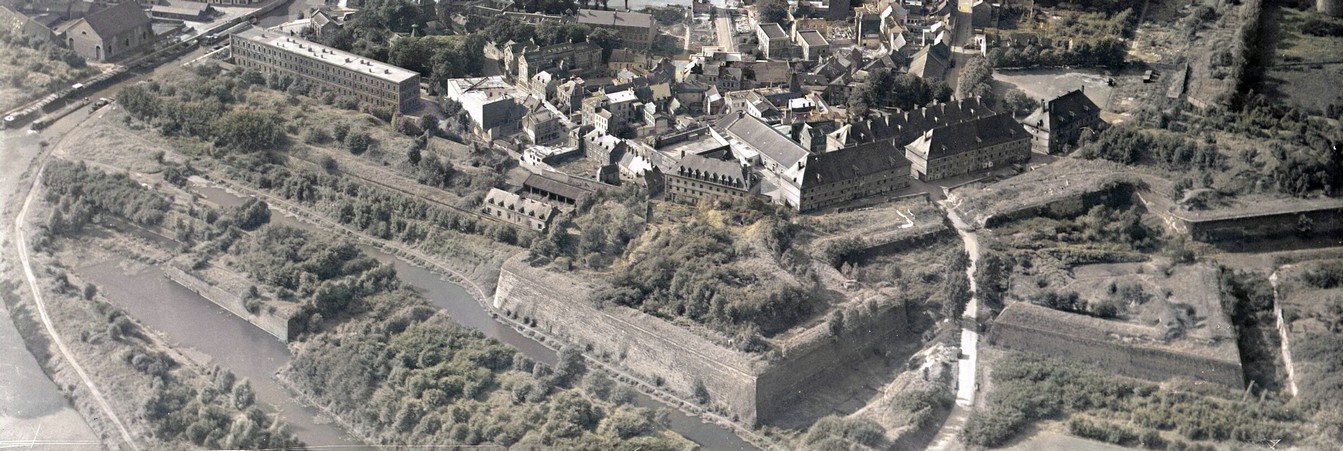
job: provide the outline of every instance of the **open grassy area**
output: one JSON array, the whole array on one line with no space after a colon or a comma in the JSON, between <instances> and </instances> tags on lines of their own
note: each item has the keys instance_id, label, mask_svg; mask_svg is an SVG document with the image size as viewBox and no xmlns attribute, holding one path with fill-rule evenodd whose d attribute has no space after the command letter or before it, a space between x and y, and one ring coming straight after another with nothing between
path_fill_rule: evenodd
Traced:
<instances>
[{"instance_id":1,"label":"open grassy area","mask_svg":"<svg viewBox=\"0 0 1343 451\"><path fill-rule=\"evenodd\" d=\"M1318 114L1334 111L1334 118L1343 113L1343 92L1337 88L1343 83L1343 19L1328 17L1312 8L1304 9L1270 0L1266 6L1266 35L1261 50L1265 60L1259 62L1264 66L1260 91L1270 93L1280 102Z\"/></svg>"}]
</instances>

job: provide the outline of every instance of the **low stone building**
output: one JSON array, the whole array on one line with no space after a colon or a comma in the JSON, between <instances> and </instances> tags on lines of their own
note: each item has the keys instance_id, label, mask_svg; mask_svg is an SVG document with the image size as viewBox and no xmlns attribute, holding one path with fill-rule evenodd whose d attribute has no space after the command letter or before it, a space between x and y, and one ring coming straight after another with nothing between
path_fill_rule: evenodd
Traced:
<instances>
[{"instance_id":1,"label":"low stone building","mask_svg":"<svg viewBox=\"0 0 1343 451\"><path fill-rule=\"evenodd\" d=\"M1094 131L1098 130L1106 124L1100 117L1100 108L1086 96L1083 90L1078 89L1046 102L1023 122L1026 127L1036 138L1047 142L1048 153L1052 154L1061 153L1076 144L1083 131L1088 129Z\"/></svg>"},{"instance_id":2,"label":"low stone building","mask_svg":"<svg viewBox=\"0 0 1343 451\"><path fill-rule=\"evenodd\" d=\"M66 27L61 33L68 47L86 60L99 62L112 60L132 53L152 43L155 35L152 29L151 19L136 2L124 2L89 14Z\"/></svg>"},{"instance_id":3,"label":"low stone building","mask_svg":"<svg viewBox=\"0 0 1343 451\"><path fill-rule=\"evenodd\" d=\"M911 162L912 175L920 180L931 181L962 175L981 170L997 168L1016 163L1028 162L1031 155L1030 145L1031 135L1007 113L970 120L933 129L922 135L906 147L906 156Z\"/></svg>"},{"instance_id":4,"label":"low stone building","mask_svg":"<svg viewBox=\"0 0 1343 451\"><path fill-rule=\"evenodd\" d=\"M482 213L488 216L535 231L543 231L548 228L552 220L558 213L558 208L543 202L523 197L518 194L502 190L494 187L487 194L482 204Z\"/></svg>"},{"instance_id":5,"label":"low stone building","mask_svg":"<svg viewBox=\"0 0 1343 451\"><path fill-rule=\"evenodd\" d=\"M605 189L608 185L592 180L575 177L561 172L547 171L540 173L531 173L523 180L520 194L528 198L545 202L566 211L572 210L577 204L587 197Z\"/></svg>"},{"instance_id":6,"label":"low stone building","mask_svg":"<svg viewBox=\"0 0 1343 451\"><path fill-rule=\"evenodd\" d=\"M666 186L667 199L676 202L695 204L705 201L726 200L749 197L758 193L759 187L758 180L726 150L721 150L702 154L690 154L681 159L673 170L664 175Z\"/></svg>"}]
</instances>

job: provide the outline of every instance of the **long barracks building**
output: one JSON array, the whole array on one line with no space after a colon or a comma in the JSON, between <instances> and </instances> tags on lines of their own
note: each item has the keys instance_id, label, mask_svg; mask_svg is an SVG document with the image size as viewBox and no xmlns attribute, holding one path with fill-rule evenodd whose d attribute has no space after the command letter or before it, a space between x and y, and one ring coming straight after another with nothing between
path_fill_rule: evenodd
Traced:
<instances>
[{"instance_id":1,"label":"long barracks building","mask_svg":"<svg viewBox=\"0 0 1343 451\"><path fill-rule=\"evenodd\" d=\"M342 96L352 96L361 102L399 112L415 109L420 97L420 75L416 72L315 43L283 33L256 29L252 29L231 35L231 50L235 63L242 67L255 69L267 74L289 75L295 79L312 83Z\"/></svg>"}]
</instances>

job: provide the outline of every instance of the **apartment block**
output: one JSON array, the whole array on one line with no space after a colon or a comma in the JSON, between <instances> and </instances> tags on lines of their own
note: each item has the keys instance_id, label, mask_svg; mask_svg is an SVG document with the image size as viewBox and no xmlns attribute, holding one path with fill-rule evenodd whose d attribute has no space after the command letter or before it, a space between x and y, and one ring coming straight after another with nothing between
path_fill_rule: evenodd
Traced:
<instances>
[{"instance_id":1,"label":"apartment block","mask_svg":"<svg viewBox=\"0 0 1343 451\"><path fill-rule=\"evenodd\" d=\"M924 181L932 181L1029 161L1031 154L1030 143L1032 136L1008 114L1004 113L940 127L926 132L906 147L906 156L912 164L912 176Z\"/></svg>"},{"instance_id":2,"label":"apartment block","mask_svg":"<svg viewBox=\"0 0 1343 451\"><path fill-rule=\"evenodd\" d=\"M258 70L267 74L287 75L297 80L314 84L342 96L351 96L364 103L398 112L411 110L419 106L420 75L412 71L281 33L254 28L230 36L233 61L241 67Z\"/></svg>"}]
</instances>

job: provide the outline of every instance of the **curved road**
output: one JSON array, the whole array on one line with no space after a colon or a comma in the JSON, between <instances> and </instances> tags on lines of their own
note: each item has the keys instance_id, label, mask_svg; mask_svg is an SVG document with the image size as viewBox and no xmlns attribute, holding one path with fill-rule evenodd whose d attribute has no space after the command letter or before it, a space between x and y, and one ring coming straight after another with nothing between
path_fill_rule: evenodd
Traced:
<instances>
[{"instance_id":1,"label":"curved road","mask_svg":"<svg viewBox=\"0 0 1343 451\"><path fill-rule=\"evenodd\" d=\"M14 225L15 243L19 259L28 285L32 291L33 299L44 327L64 360L76 373L96 403L118 431L126 445L134 450L139 450L130 432L107 401L106 398L94 383L69 349L64 339L53 325L48 315L42 293L31 265L27 237L23 229L23 225L37 193L46 164L45 159L33 178L33 184L30 188L22 207L15 219Z\"/></svg>"}]
</instances>

